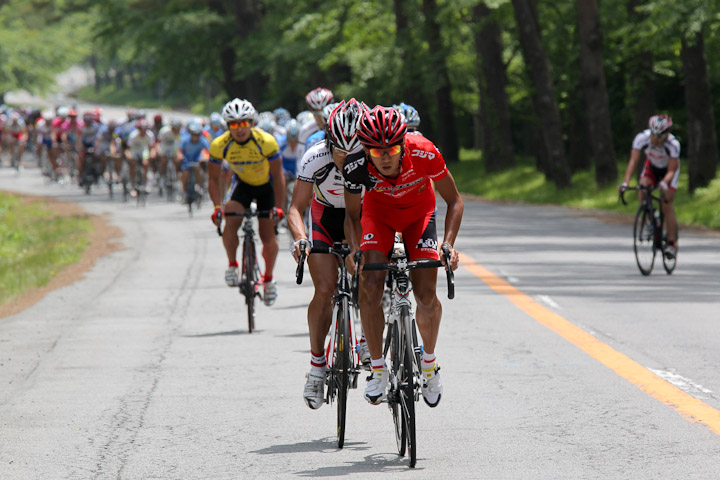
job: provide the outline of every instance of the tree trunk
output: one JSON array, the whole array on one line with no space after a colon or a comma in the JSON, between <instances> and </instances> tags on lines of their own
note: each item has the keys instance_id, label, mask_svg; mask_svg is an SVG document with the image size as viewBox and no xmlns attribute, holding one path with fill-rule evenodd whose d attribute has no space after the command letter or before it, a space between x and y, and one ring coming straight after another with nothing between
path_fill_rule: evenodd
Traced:
<instances>
[{"instance_id":1,"label":"tree trunk","mask_svg":"<svg viewBox=\"0 0 720 480\"><path fill-rule=\"evenodd\" d=\"M405 74L402 89L402 101L414 107L420 115L421 121L420 130L429 138L435 138L436 130L430 119L430 111L424 87L423 71L424 67L418 55L422 47L413 41L413 30L408 13L408 8L417 14L418 10L415 0L393 0L397 35L396 40L402 61L402 70Z\"/></svg>"},{"instance_id":2,"label":"tree trunk","mask_svg":"<svg viewBox=\"0 0 720 480\"><path fill-rule=\"evenodd\" d=\"M480 110L483 133L483 155L487 171L496 171L511 167L514 163L509 104L506 90L507 78L502 56L502 50L501 31L497 23L492 18L492 11L484 2L480 2L473 10L473 19L478 27L475 38L478 61L478 80L480 95Z\"/></svg>"},{"instance_id":3,"label":"tree trunk","mask_svg":"<svg viewBox=\"0 0 720 480\"><path fill-rule=\"evenodd\" d=\"M522 50L526 65L528 66L534 89L533 99L544 143L547 149L548 159L546 177L553 182L559 188L565 188L571 186L571 178L564 148L560 117L554 94L554 87L551 76L549 62L541 42L539 26L530 0L512 0Z\"/></svg>"},{"instance_id":4,"label":"tree trunk","mask_svg":"<svg viewBox=\"0 0 720 480\"><path fill-rule=\"evenodd\" d=\"M579 85L577 85L578 94L573 96L568 102L568 106L566 111L569 116L568 123L568 157L569 167L572 173L590 169L592 166L591 158L592 150L587 148L591 143L589 137L589 129L586 114L586 110L584 96L579 90Z\"/></svg>"},{"instance_id":5,"label":"tree trunk","mask_svg":"<svg viewBox=\"0 0 720 480\"><path fill-rule=\"evenodd\" d=\"M97 94L101 90L102 86L102 78L101 74L98 70L97 63L97 57L94 53L89 57L89 62L94 74L94 90Z\"/></svg>"},{"instance_id":6,"label":"tree trunk","mask_svg":"<svg viewBox=\"0 0 720 480\"><path fill-rule=\"evenodd\" d=\"M617 181L617 162L613 144L610 117L609 101L602 58L602 34L596 0L577 0L578 26L581 48L580 61L590 137L595 164L595 178L598 186L604 186Z\"/></svg>"},{"instance_id":7,"label":"tree trunk","mask_svg":"<svg viewBox=\"0 0 720 480\"><path fill-rule=\"evenodd\" d=\"M447 53L442 43L440 25L437 19L438 11L436 0L423 0L423 12L425 16L426 27L425 31L430 51L430 71L434 73L431 83L435 88L435 97L437 108L438 142L446 162L451 163L459 160L459 148L456 134L455 121L451 96L451 88L446 60Z\"/></svg>"},{"instance_id":8,"label":"tree trunk","mask_svg":"<svg viewBox=\"0 0 720 480\"><path fill-rule=\"evenodd\" d=\"M704 48L704 38L702 33L698 33L694 38L689 39L683 38L682 43L681 55L685 96L688 118L688 157L689 189L692 194L696 188L707 186L716 174L718 159L718 152L715 128L715 118L712 103L712 99L707 69L707 63Z\"/></svg>"},{"instance_id":9,"label":"tree trunk","mask_svg":"<svg viewBox=\"0 0 720 480\"><path fill-rule=\"evenodd\" d=\"M629 89L629 106L632 112L633 120L633 134L646 129L648 125L648 119L657 112L655 85L655 75L653 71L653 56L650 50L637 52L629 62L627 66ZM628 4L628 15L632 22L638 23L645 17L636 11L636 7L642 4L642 0L631 0Z\"/></svg>"}]
</instances>

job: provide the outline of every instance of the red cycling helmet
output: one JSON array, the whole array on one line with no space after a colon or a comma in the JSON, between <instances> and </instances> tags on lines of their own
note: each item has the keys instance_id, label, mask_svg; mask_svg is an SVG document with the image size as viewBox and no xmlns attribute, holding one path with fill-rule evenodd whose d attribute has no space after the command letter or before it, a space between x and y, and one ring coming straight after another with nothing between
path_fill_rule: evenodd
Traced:
<instances>
[{"instance_id":1,"label":"red cycling helmet","mask_svg":"<svg viewBox=\"0 0 720 480\"><path fill-rule=\"evenodd\" d=\"M360 118L357 135L360 142L363 146L370 148L383 148L403 143L407 130L407 126L405 121L401 114L395 109L378 105L369 111L365 111Z\"/></svg>"}]
</instances>

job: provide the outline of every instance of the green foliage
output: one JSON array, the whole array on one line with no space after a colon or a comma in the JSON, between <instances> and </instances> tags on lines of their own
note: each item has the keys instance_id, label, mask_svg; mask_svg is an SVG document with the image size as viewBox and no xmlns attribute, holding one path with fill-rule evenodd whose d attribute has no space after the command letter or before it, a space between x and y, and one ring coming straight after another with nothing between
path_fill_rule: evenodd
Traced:
<instances>
[{"instance_id":1,"label":"green foliage","mask_svg":"<svg viewBox=\"0 0 720 480\"><path fill-rule=\"evenodd\" d=\"M60 217L48 210L44 202L28 202L7 194L0 194L0 304L32 288L46 285L54 275L64 267L78 261L89 244L88 235L92 229L92 224L88 218L80 216Z\"/></svg>"},{"instance_id":2,"label":"green foliage","mask_svg":"<svg viewBox=\"0 0 720 480\"><path fill-rule=\"evenodd\" d=\"M491 200L560 205L584 209L598 209L633 215L635 210L633 195L627 195L628 206L623 205L618 199L617 184L601 188L596 186L592 172L579 172L573 176L571 188L559 190L540 173L536 171L533 158L520 157L516 166L505 171L494 173L486 173L481 153L476 150L461 150L461 161L449 166L460 191ZM720 230L720 211L717 207L720 203L720 178L716 178L708 187L696 190L695 195L690 195L684 187L688 184L687 172L681 169L680 186L675 197L675 208L678 219L681 224L707 227ZM627 164L622 164L618 171L624 172Z\"/></svg>"},{"instance_id":3,"label":"green foliage","mask_svg":"<svg viewBox=\"0 0 720 480\"><path fill-rule=\"evenodd\" d=\"M10 0L0 5L0 93L15 89L23 89L35 92L45 90L53 84L55 74L84 59L88 52L88 23L90 16L89 12L80 12L57 18L50 2L18 0Z\"/></svg>"}]
</instances>

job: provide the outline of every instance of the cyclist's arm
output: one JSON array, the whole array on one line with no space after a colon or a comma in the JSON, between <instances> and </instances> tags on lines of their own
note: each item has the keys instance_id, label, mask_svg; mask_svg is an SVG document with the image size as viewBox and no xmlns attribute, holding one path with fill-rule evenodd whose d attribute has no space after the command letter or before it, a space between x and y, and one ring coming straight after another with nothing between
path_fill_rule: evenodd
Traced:
<instances>
[{"instance_id":1,"label":"cyclist's arm","mask_svg":"<svg viewBox=\"0 0 720 480\"><path fill-rule=\"evenodd\" d=\"M360 220L361 215L362 197L361 193L351 193L346 187L344 194L346 209L344 226L346 239L347 239L353 253L359 251L360 247L362 232L362 228Z\"/></svg>"},{"instance_id":2,"label":"cyclist's arm","mask_svg":"<svg viewBox=\"0 0 720 480\"><path fill-rule=\"evenodd\" d=\"M464 209L464 205L460 196L453 178L449 171L442 179L435 181L435 185L438 192L445 201L447 205L447 209L445 221L444 236L443 243L448 243L453 247L460 226Z\"/></svg>"},{"instance_id":3,"label":"cyclist's arm","mask_svg":"<svg viewBox=\"0 0 720 480\"><path fill-rule=\"evenodd\" d=\"M666 174L662 180L666 185L670 185L677 170L679 165L679 161L678 158L670 158L669 161Z\"/></svg>"},{"instance_id":4,"label":"cyclist's arm","mask_svg":"<svg viewBox=\"0 0 720 480\"><path fill-rule=\"evenodd\" d=\"M302 217L302 214L310 203L313 192L313 183L297 179L287 216L288 227L295 242L301 239L307 239L307 235Z\"/></svg>"},{"instance_id":5,"label":"cyclist's arm","mask_svg":"<svg viewBox=\"0 0 720 480\"><path fill-rule=\"evenodd\" d=\"M631 152L630 157L627 168L625 173L624 182L625 184L629 184L632 175L635 170L640 157L640 150L632 149Z\"/></svg>"},{"instance_id":6,"label":"cyclist's arm","mask_svg":"<svg viewBox=\"0 0 720 480\"><path fill-rule=\"evenodd\" d=\"M285 176L282 169L282 160L279 155L276 159L269 162L270 166L270 170L273 180L273 186L275 198L275 207L279 209L284 209L286 192Z\"/></svg>"},{"instance_id":7,"label":"cyclist's arm","mask_svg":"<svg viewBox=\"0 0 720 480\"><path fill-rule=\"evenodd\" d=\"M211 157L208 166L208 192L214 206L220 206L222 201L220 185L220 177L222 160ZM178 157L182 154L178 151Z\"/></svg>"}]
</instances>

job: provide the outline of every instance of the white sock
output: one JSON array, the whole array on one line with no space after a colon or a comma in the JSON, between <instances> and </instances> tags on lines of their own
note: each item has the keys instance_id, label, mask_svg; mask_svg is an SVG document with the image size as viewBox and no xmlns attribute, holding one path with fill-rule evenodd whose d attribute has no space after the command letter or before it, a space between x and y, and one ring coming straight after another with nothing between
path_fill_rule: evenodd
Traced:
<instances>
[{"instance_id":1,"label":"white sock","mask_svg":"<svg viewBox=\"0 0 720 480\"><path fill-rule=\"evenodd\" d=\"M431 369L434 365L436 361L436 357L434 353L429 353L424 351L422 357L422 364L421 368L425 370L427 370Z\"/></svg>"},{"instance_id":2,"label":"white sock","mask_svg":"<svg viewBox=\"0 0 720 480\"><path fill-rule=\"evenodd\" d=\"M311 352L311 369L316 372L325 372L327 363L326 357L324 353L318 356Z\"/></svg>"},{"instance_id":3,"label":"white sock","mask_svg":"<svg viewBox=\"0 0 720 480\"><path fill-rule=\"evenodd\" d=\"M385 359L383 358L379 358L381 359L371 359L372 369L386 368Z\"/></svg>"}]
</instances>

